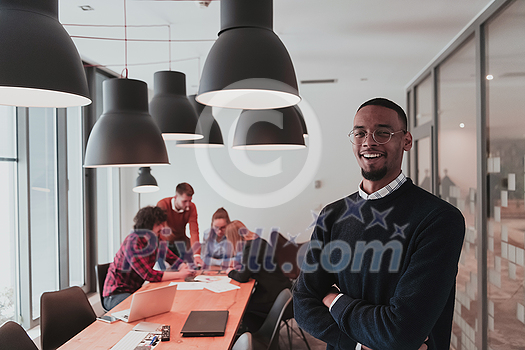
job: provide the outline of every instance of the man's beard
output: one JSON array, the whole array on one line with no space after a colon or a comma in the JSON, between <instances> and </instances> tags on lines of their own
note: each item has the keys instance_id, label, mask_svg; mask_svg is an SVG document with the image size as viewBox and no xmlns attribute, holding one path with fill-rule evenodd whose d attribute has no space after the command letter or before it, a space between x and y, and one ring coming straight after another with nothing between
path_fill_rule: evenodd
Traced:
<instances>
[{"instance_id":1,"label":"man's beard","mask_svg":"<svg viewBox=\"0 0 525 350\"><path fill-rule=\"evenodd\" d=\"M383 179L387 173L387 169L386 166L382 168L377 170L368 172L363 169L362 170L362 175L366 180L373 181L378 181Z\"/></svg>"}]
</instances>

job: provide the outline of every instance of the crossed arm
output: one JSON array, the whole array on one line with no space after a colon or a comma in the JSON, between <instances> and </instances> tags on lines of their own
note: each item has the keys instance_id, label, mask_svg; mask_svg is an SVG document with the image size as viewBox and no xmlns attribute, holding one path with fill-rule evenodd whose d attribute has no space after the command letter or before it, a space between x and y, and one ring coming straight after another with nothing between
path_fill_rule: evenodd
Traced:
<instances>
[{"instance_id":1,"label":"crossed arm","mask_svg":"<svg viewBox=\"0 0 525 350\"><path fill-rule=\"evenodd\" d=\"M354 298L342 291L343 295L334 303L331 312L328 307L337 294L330 291L330 286L338 284L337 275L329 273L320 267L320 249L311 249L306 256L306 263L319 266L314 272L301 273L294 295L295 317L301 327L316 337L337 348L350 348L358 342L372 349L382 349L386 348L395 350L420 349L429 335L432 341L432 329L441 315L454 288L456 271L463 238L463 231L449 229L451 220L456 227L464 227L463 217L452 212L448 212L432 222L427 229L428 233L421 234L416 246L407 258L407 265L399 280L392 296L386 305L375 305L364 299ZM312 239L323 238L322 233L315 231ZM449 224L443 226L444 220Z\"/></svg>"}]
</instances>

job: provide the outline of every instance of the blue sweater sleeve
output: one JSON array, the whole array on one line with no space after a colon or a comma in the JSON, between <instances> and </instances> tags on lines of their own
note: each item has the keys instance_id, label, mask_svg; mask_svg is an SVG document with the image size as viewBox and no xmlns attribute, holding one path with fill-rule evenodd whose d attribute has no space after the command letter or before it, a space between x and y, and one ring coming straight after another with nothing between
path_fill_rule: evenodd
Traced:
<instances>
[{"instance_id":1,"label":"blue sweater sleeve","mask_svg":"<svg viewBox=\"0 0 525 350\"><path fill-rule=\"evenodd\" d=\"M298 279L293 293L294 317L299 326L315 337L325 342L335 348L350 349L354 349L357 343L342 332L327 308L322 301L324 297L330 289L332 285L336 283L335 276L320 268L320 258L322 245L319 239L320 231L318 226L314 231L302 266L301 273Z\"/></svg>"},{"instance_id":2,"label":"blue sweater sleeve","mask_svg":"<svg viewBox=\"0 0 525 350\"><path fill-rule=\"evenodd\" d=\"M408 265L402 276L388 305L374 305L362 299L356 299L344 294L333 306L331 313L340 330L348 336L373 349L382 349L403 350L418 349L427 336L431 337L431 332L436 322L440 316L450 296L454 291L457 266L463 241L465 228L464 219L460 212L455 209L440 213L429 219L428 224L418 235L414 252L410 254Z\"/></svg>"}]
</instances>

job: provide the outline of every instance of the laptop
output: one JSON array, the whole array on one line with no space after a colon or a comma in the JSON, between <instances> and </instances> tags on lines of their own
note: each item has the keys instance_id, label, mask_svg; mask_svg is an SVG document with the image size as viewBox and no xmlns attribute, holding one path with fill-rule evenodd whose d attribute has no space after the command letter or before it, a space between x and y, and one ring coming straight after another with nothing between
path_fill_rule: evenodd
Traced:
<instances>
[{"instance_id":1,"label":"laptop","mask_svg":"<svg viewBox=\"0 0 525 350\"><path fill-rule=\"evenodd\" d=\"M171 310L177 289L176 285L170 285L157 288L135 292L132 296L132 300L130 309L128 309L112 313L111 315L125 322L130 322L168 312Z\"/></svg>"},{"instance_id":2,"label":"laptop","mask_svg":"<svg viewBox=\"0 0 525 350\"><path fill-rule=\"evenodd\" d=\"M224 336L226 326L229 314L228 310L220 310L218 311L191 311L181 331L183 337L209 337Z\"/></svg>"}]
</instances>

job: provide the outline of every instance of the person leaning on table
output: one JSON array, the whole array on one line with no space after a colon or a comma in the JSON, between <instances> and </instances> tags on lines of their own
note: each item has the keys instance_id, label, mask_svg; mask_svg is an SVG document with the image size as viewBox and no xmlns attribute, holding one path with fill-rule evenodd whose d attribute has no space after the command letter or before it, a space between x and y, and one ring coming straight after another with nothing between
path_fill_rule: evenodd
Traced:
<instances>
[{"instance_id":1,"label":"person leaning on table","mask_svg":"<svg viewBox=\"0 0 525 350\"><path fill-rule=\"evenodd\" d=\"M171 233L167 239L169 242L169 249L181 258L197 265L202 266L203 262L200 256L200 248L199 231L197 210L195 205L192 201L194 190L190 184L186 183L179 183L176 187L174 197L170 197L164 198L157 202L157 206L165 210L167 217L167 226L171 228ZM186 226L189 225L191 239L186 236ZM186 253L191 252L193 257Z\"/></svg>"},{"instance_id":2,"label":"person leaning on table","mask_svg":"<svg viewBox=\"0 0 525 350\"><path fill-rule=\"evenodd\" d=\"M104 284L103 295L104 308L109 311L141 287L145 281L156 282L184 278L193 275L194 272L173 253L167 248L167 244L160 243L166 240L166 235L164 231L171 231L166 226L166 214L163 208L148 206L139 210L134 219L134 230L126 237L109 268ZM174 267L179 269L175 272L156 271L153 268L157 259L163 259Z\"/></svg>"},{"instance_id":3,"label":"person leaning on table","mask_svg":"<svg viewBox=\"0 0 525 350\"><path fill-rule=\"evenodd\" d=\"M201 253L204 264L205 267L216 266L229 266L231 260L235 258L231 243L230 243L225 235L226 226L231 222L227 211L222 206L213 214L211 222L211 229L204 231L204 240Z\"/></svg>"},{"instance_id":4,"label":"person leaning on table","mask_svg":"<svg viewBox=\"0 0 525 350\"><path fill-rule=\"evenodd\" d=\"M289 278L284 275L281 269L274 260L274 249L263 239L253 232L248 230L244 224L238 220L234 220L226 228L225 233L228 240L237 254L242 247L242 267L229 271L228 276L238 282L244 283L249 281L251 277L256 280L257 284L248 304L242 321L243 325L242 331L256 332L261 326L280 292L284 289L291 288L291 282Z\"/></svg>"}]
</instances>

